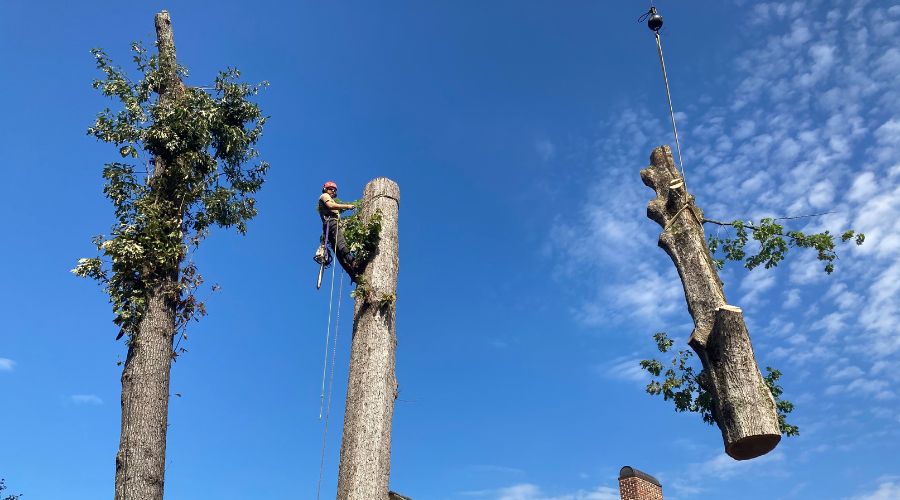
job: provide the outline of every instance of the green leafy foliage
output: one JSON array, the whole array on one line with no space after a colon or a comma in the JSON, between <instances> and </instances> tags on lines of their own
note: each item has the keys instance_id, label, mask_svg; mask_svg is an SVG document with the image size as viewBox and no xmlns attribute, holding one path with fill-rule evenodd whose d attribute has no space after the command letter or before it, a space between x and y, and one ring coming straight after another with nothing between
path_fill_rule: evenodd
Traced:
<instances>
[{"instance_id":1,"label":"green leafy foliage","mask_svg":"<svg viewBox=\"0 0 900 500\"><path fill-rule=\"evenodd\" d=\"M341 230L348 245L350 252L354 253L356 261L360 263L368 262L374 255L379 241L382 224L382 214L380 210L376 210L367 220L363 220L359 208L359 203L356 201L357 208L351 216L341 220Z\"/></svg>"},{"instance_id":2,"label":"green leafy foliage","mask_svg":"<svg viewBox=\"0 0 900 500\"><path fill-rule=\"evenodd\" d=\"M714 235L709 236L708 241L709 250L717 266L720 270L726 261L744 262L744 266L751 270L761 265L767 269L777 266L784 258L785 253L792 247L812 249L817 252L817 259L825 263L824 269L829 275L834 269L834 262L837 258L835 236L828 231L812 234L806 234L800 231L787 231L772 218L764 218L757 224L747 223L737 220L727 223L707 219L703 221L723 226L731 226L735 231L734 236L725 238ZM866 235L848 229L840 235L839 242L844 243L852 240L858 245L862 245ZM752 239L758 246L757 251L749 256L746 248Z\"/></svg>"},{"instance_id":3,"label":"green leafy foliage","mask_svg":"<svg viewBox=\"0 0 900 500\"><path fill-rule=\"evenodd\" d=\"M779 424L782 434L789 436L799 436L799 427L786 423L786 416L794 410L794 403L780 398L783 393L783 388L776 384L782 374L780 371L771 367L766 367L766 374L763 378L766 385L771 392L776 402L776 406Z\"/></svg>"},{"instance_id":4,"label":"green leafy foliage","mask_svg":"<svg viewBox=\"0 0 900 500\"><path fill-rule=\"evenodd\" d=\"M702 372L697 374L690 362L694 354L691 350L684 349L677 352L668 366L664 366L662 362L654 359L641 361L640 366L656 378L649 383L645 390L652 395L662 395L665 401L673 400L677 412L689 411L699 413L705 423L711 424L715 422L711 408L711 395L701 387L701 380ZM653 335L660 352L667 353L675 343L664 332L659 332Z\"/></svg>"},{"instance_id":5,"label":"green leafy foliage","mask_svg":"<svg viewBox=\"0 0 900 500\"><path fill-rule=\"evenodd\" d=\"M72 273L98 281L108 292L120 334L134 335L139 324L150 292L165 294L175 306L177 326L182 330L187 323L205 314L205 307L193 293L204 280L191 260L185 262L189 247L197 248L213 226L234 227L244 235L248 221L257 214L254 195L263 184L269 164L259 160L255 147L267 119L250 99L268 84L250 85L239 81L240 73L231 67L217 76L212 90L181 86L171 98L153 98L165 85L157 56L152 56L137 42L132 47L139 80L133 81L99 49L92 50L97 67L104 76L94 81L93 87L119 103L118 110L103 109L87 132L99 140L114 144L121 161L108 163L103 169L104 193L114 204L116 221L108 235L93 238L99 255L79 260ZM177 68L180 76L187 76L185 68Z\"/></svg>"},{"instance_id":6,"label":"green leafy foliage","mask_svg":"<svg viewBox=\"0 0 900 500\"><path fill-rule=\"evenodd\" d=\"M640 361L640 366L655 378L646 387L646 393L653 395L662 395L665 401L673 400L677 412L692 412L699 413L703 421L710 425L716 422L712 409L712 397L706 389L706 373L702 370L698 372L691 363L694 353L688 349L678 351L668 365L664 365L661 361L654 359ZM781 398L784 390L776 384L782 373L768 366L764 380L775 401L781 433L787 436L799 436L799 427L786 423L786 416L795 409L793 403ZM654 339L660 352L666 353L674 346L674 341L663 332L654 333Z\"/></svg>"},{"instance_id":7,"label":"green leafy foliage","mask_svg":"<svg viewBox=\"0 0 900 500\"><path fill-rule=\"evenodd\" d=\"M19 494L11 494L2 498L2 500L18 500L25 495ZM1 495L3 491L7 490L7 487L5 483L5 479L0 479L0 493Z\"/></svg>"}]
</instances>

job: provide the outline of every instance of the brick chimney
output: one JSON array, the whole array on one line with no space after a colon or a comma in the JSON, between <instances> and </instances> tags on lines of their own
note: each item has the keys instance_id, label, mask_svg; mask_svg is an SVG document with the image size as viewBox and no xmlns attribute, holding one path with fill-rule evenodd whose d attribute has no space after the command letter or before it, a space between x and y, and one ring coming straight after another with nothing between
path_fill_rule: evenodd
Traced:
<instances>
[{"instance_id":1,"label":"brick chimney","mask_svg":"<svg viewBox=\"0 0 900 500\"><path fill-rule=\"evenodd\" d=\"M620 471L619 480L620 494L621 500L663 500L662 489L661 485L658 480L648 474L628 466L624 466Z\"/></svg>"}]
</instances>

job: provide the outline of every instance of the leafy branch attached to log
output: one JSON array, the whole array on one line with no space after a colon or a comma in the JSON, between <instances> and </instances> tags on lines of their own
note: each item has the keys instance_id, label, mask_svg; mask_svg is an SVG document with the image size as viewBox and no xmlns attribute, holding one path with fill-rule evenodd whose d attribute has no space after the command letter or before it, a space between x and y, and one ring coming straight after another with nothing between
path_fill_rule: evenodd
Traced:
<instances>
[{"instance_id":1,"label":"leafy branch attached to log","mask_svg":"<svg viewBox=\"0 0 900 500\"><path fill-rule=\"evenodd\" d=\"M810 234L799 231L787 231L773 218L764 218L757 224L737 220L727 223L704 218L702 222L735 228L735 237L723 238L713 235L708 236L709 251L717 268L722 269L726 261L743 262L745 267L751 270L761 265L767 269L778 266L790 248L810 248L817 251L817 259L826 263L824 271L830 274L834 269L834 261L837 257L834 249L836 245L835 236L828 231ZM648 383L646 390L650 395L662 395L665 401L672 400L678 412L686 411L699 413L705 423L712 424L716 422L711 405L712 401L705 385L705 373L701 370L698 374L691 363L694 353L689 350L678 350L663 373L664 363L655 359L641 360L640 366L658 379ZM776 383L783 373L769 366L763 379L775 399L781 433L787 436L799 435L799 428L785 422L786 415L794 409L792 402L779 398L784 390ZM655 333L654 339L660 352L667 353L675 342L664 333ZM862 245L866 235L848 229L841 234L839 242L843 243L853 240L858 245ZM748 253L746 248L752 240L758 243L757 251ZM719 252L722 258L715 258Z\"/></svg>"},{"instance_id":2,"label":"leafy branch attached to log","mask_svg":"<svg viewBox=\"0 0 900 500\"><path fill-rule=\"evenodd\" d=\"M358 206L352 215L341 221L341 228L350 251L354 256L357 262L362 263L366 263L370 261L374 255L377 248L382 227L382 214L380 210L376 210L368 220L363 220L359 207L359 203L353 203Z\"/></svg>"},{"instance_id":3,"label":"leafy branch attached to log","mask_svg":"<svg viewBox=\"0 0 900 500\"><path fill-rule=\"evenodd\" d=\"M699 414L704 422L711 425L716 423L711 396L707 389L707 375L703 370L697 373L691 363L694 353L686 348L677 352L667 368L657 359L642 360L639 365L655 378L647 385L646 392L652 395L662 395L664 400L672 400L678 412L694 412ZM775 400L781 434L788 436L799 436L799 428L786 422L787 415L793 411L794 405L789 401L781 398L784 389L776 383L782 375L780 371L771 367L766 367L767 374L762 378ZM671 349L674 343L663 331L653 335L659 351L665 353Z\"/></svg>"},{"instance_id":4,"label":"leafy branch attached to log","mask_svg":"<svg viewBox=\"0 0 900 500\"><path fill-rule=\"evenodd\" d=\"M743 261L746 268L750 270L762 265L767 269L777 266L784 258L785 253L792 247L814 249L817 253L817 259L825 263L824 271L830 275L834 269L834 262L837 256L834 250L836 245L835 236L826 230L820 233L806 234L800 231L785 231L784 227L773 218L764 218L756 224L735 220L731 222L724 222L704 218L703 222L724 226L729 226L735 229L735 236L730 238L721 238L716 235L709 235L708 240L709 250L718 269L722 269L726 260L739 262ZM846 229L840 236L839 241L843 244L853 239L857 246L862 245L865 239L865 234ZM759 247L756 253L748 256L746 248L751 239L758 243ZM721 249L721 259L716 257Z\"/></svg>"}]
</instances>

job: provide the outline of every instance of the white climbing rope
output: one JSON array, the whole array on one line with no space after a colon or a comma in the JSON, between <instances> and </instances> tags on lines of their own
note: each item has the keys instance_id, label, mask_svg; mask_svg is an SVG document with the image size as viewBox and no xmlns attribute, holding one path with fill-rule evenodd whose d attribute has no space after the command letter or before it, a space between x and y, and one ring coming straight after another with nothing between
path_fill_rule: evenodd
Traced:
<instances>
[{"instance_id":1,"label":"white climbing rope","mask_svg":"<svg viewBox=\"0 0 900 500\"><path fill-rule=\"evenodd\" d=\"M655 31L655 38L662 71L669 108L671 121L674 135L680 170L685 183L685 191L686 189L686 181L683 164L682 155L677 129L676 122L669 85L663 54L659 32Z\"/></svg>"},{"instance_id":2,"label":"white climbing rope","mask_svg":"<svg viewBox=\"0 0 900 500\"><path fill-rule=\"evenodd\" d=\"M336 263L332 262L332 268L331 285L330 289L328 315L324 353L322 382L320 398L319 419L320 421L322 418L325 395L325 385L328 360L328 352L331 328L332 308L333 301L334 283ZM328 242L326 237L326 252L328 252L327 246ZM335 235L335 241L337 241L337 235Z\"/></svg>"},{"instance_id":3,"label":"white climbing rope","mask_svg":"<svg viewBox=\"0 0 900 500\"><path fill-rule=\"evenodd\" d=\"M334 286L334 281L337 264L337 249L335 248L335 255L332 264L332 273L329 300L329 305L325 344L323 366L323 370L320 399L319 420L322 419L323 408L325 400L325 386L328 361L328 350L330 337ZM338 219L335 225L335 247L339 236L340 226L340 213L338 213L337 218ZM339 318L340 305L342 299L340 290L339 289L338 304L338 320ZM340 287L342 288L343 278L343 272L341 275ZM328 252L328 242L326 237L325 246Z\"/></svg>"},{"instance_id":4,"label":"white climbing rope","mask_svg":"<svg viewBox=\"0 0 900 500\"><path fill-rule=\"evenodd\" d=\"M331 362L331 371L328 386L328 400L325 409L325 420L323 429L322 442L319 476L317 486L316 499L319 500L325 461L325 455L327 439L327 435L333 392L333 386L337 345L339 333L339 327L341 303L342 287L344 279L344 275L342 272L339 284L339 296L335 326L335 334L333 338L333 342Z\"/></svg>"}]
</instances>

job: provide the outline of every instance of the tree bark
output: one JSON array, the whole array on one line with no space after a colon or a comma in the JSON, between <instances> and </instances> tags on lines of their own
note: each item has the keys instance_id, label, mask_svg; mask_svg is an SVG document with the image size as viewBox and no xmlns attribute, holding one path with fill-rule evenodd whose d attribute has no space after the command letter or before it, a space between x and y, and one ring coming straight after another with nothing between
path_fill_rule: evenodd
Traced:
<instances>
[{"instance_id":1,"label":"tree bark","mask_svg":"<svg viewBox=\"0 0 900 500\"><path fill-rule=\"evenodd\" d=\"M361 215L366 221L379 209L382 215L382 227L376 253L362 274L355 306L349 377L339 471L337 500L387 500L390 469L391 433L393 408L397 393L395 366L396 334L395 329L395 306L397 277L399 268L398 235L399 188L395 182L385 178L376 178L365 187Z\"/></svg>"},{"instance_id":2,"label":"tree bark","mask_svg":"<svg viewBox=\"0 0 900 500\"><path fill-rule=\"evenodd\" d=\"M150 293L147 307L137 333L131 338L122 376L122 411L120 444L116 459L115 500L159 500L163 498L170 371L172 356L172 339L175 326L175 306L164 290L157 289Z\"/></svg>"},{"instance_id":3,"label":"tree bark","mask_svg":"<svg viewBox=\"0 0 900 500\"><path fill-rule=\"evenodd\" d=\"M717 421L729 423L720 426L728 455L737 459L755 458L769 452L776 447L781 438L775 402L758 369L741 309L733 306L725 305L716 310L715 320L705 352L708 390L718 396L713 398L714 411Z\"/></svg>"},{"instance_id":4,"label":"tree bark","mask_svg":"<svg viewBox=\"0 0 900 500\"><path fill-rule=\"evenodd\" d=\"M115 500L162 500L164 489L165 457L171 361L173 357L173 346L180 261L172 263L170 268L155 271L154 276L160 278L158 284L149 291L146 298L146 307L136 333L129 340L128 352L121 379L122 387L121 405L122 409L120 442L116 460ZM183 87L177 73L174 44L170 19L166 10L155 15L160 70L162 74L162 81L158 89L161 101L179 100ZM157 157L150 185L153 190L164 190L167 184L178 180L166 179L166 164L174 159ZM175 212L178 222L184 215Z\"/></svg>"},{"instance_id":5,"label":"tree bark","mask_svg":"<svg viewBox=\"0 0 900 500\"><path fill-rule=\"evenodd\" d=\"M694 328L688 342L703 363L705 388L713 398L713 415L722 433L726 453L738 460L755 458L771 451L778 444L781 435L774 400L761 375L754 356L748 332L740 309L727 304L721 282L707 245L702 223L703 213L687 190L683 177L677 169L669 146L660 146L651 153L651 165L639 173L644 184L654 189L657 197L648 204L647 216L663 227L658 243L671 258L681 279L689 312L694 320Z\"/></svg>"}]
</instances>

